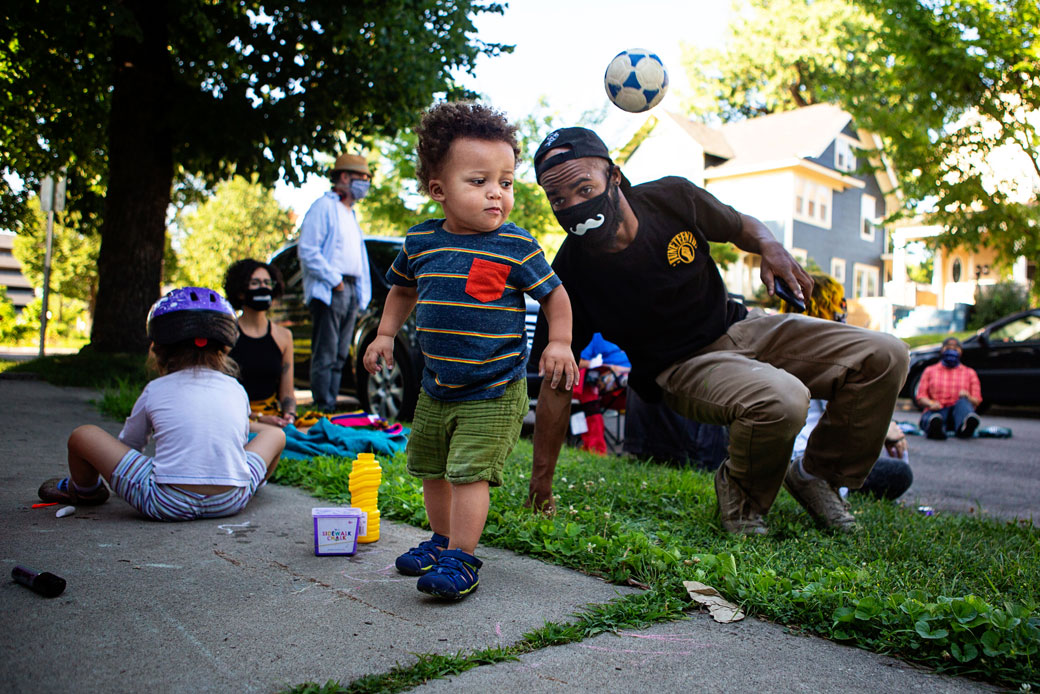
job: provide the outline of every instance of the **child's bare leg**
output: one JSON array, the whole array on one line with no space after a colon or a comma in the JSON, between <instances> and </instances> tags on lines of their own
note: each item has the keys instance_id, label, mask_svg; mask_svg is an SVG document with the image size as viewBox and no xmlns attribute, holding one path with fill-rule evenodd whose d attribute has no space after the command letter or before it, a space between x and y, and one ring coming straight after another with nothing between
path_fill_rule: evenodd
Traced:
<instances>
[{"instance_id":1,"label":"child's bare leg","mask_svg":"<svg viewBox=\"0 0 1040 694\"><path fill-rule=\"evenodd\" d=\"M452 485L442 478L440 479L423 479L423 491L424 503L432 530L436 533L451 538Z\"/></svg>"},{"instance_id":2,"label":"child's bare leg","mask_svg":"<svg viewBox=\"0 0 1040 694\"><path fill-rule=\"evenodd\" d=\"M489 485L487 481L478 481L469 484L451 485L451 504L450 525L451 529L449 549L459 549L469 554L473 555L485 525L489 509Z\"/></svg>"},{"instance_id":3,"label":"child's bare leg","mask_svg":"<svg viewBox=\"0 0 1040 694\"><path fill-rule=\"evenodd\" d=\"M68 463L72 482L81 489L88 489L97 485L99 473L109 482L113 471L131 448L109 433L94 425L82 425L74 430L68 440Z\"/></svg>"},{"instance_id":4,"label":"child's bare leg","mask_svg":"<svg viewBox=\"0 0 1040 694\"><path fill-rule=\"evenodd\" d=\"M258 429L256 436L244 446L245 450L258 454L266 462L267 470L264 481L272 474L277 466L286 441L284 432L280 428L264 426Z\"/></svg>"}]
</instances>

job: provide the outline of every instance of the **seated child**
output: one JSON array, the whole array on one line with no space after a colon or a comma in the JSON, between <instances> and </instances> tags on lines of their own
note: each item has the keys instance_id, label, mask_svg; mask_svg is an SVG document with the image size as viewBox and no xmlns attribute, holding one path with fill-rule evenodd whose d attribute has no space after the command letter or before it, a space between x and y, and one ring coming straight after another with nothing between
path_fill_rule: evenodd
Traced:
<instances>
[{"instance_id":1,"label":"seated child","mask_svg":"<svg viewBox=\"0 0 1040 694\"><path fill-rule=\"evenodd\" d=\"M161 376L146 385L117 439L93 424L74 429L68 440L69 477L46 480L39 490L40 499L77 505L98 505L110 496L101 476L117 494L148 518L170 521L229 516L240 512L276 466L285 442L284 432L274 427L261 427L253 440L248 442L250 407L244 388L228 373L233 367L227 355L239 335L235 313L224 298L211 289L189 287L172 290L153 305L148 316L148 336L152 343L151 355ZM141 453L151 434L156 442L154 459Z\"/></svg>"},{"instance_id":2,"label":"seated child","mask_svg":"<svg viewBox=\"0 0 1040 694\"><path fill-rule=\"evenodd\" d=\"M395 336L413 309L426 366L407 450L409 473L423 480L424 503L434 535L397 559L396 566L402 574L419 576L417 589L440 598L461 599L477 588L480 562L474 555L489 510L489 486L500 486L504 461L516 442L529 407L526 386L527 339L525 329L525 292L539 301L549 323L549 341L538 368L556 386L564 375L569 389L578 373L570 348L571 318L569 298L531 234L506 221L513 206L513 178L519 149L515 129L501 114L479 104L442 103L425 112L418 130L419 187L442 206L444 219L430 219L410 229L401 251L386 276L392 284L376 337L363 358L367 371L377 373L381 361L392 368Z\"/></svg>"}]
</instances>

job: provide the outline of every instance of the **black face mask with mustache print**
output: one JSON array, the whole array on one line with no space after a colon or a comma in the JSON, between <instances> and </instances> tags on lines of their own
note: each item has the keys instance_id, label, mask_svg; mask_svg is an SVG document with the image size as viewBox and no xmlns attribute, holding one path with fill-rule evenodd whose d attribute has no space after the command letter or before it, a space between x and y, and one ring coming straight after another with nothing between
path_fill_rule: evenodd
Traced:
<instances>
[{"instance_id":1,"label":"black face mask with mustache print","mask_svg":"<svg viewBox=\"0 0 1040 694\"><path fill-rule=\"evenodd\" d=\"M595 197L565 209L554 211L557 220L567 233L580 238L583 246L591 250L605 250L613 246L621 220L620 201L617 185L610 184L607 190Z\"/></svg>"}]
</instances>

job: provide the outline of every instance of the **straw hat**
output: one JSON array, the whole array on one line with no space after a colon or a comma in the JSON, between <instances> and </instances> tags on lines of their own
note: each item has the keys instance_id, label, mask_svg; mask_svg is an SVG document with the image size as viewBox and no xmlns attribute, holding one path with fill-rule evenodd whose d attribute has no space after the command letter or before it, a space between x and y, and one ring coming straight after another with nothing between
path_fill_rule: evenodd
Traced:
<instances>
[{"instance_id":1,"label":"straw hat","mask_svg":"<svg viewBox=\"0 0 1040 694\"><path fill-rule=\"evenodd\" d=\"M363 156L345 153L337 156L332 171L351 171L371 175L366 159Z\"/></svg>"}]
</instances>

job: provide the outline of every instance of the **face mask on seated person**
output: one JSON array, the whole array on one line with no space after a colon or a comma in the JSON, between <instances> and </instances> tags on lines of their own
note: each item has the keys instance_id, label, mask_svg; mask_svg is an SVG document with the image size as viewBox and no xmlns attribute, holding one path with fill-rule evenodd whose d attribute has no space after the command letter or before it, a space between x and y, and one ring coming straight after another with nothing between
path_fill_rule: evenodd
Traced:
<instances>
[{"instance_id":1,"label":"face mask on seated person","mask_svg":"<svg viewBox=\"0 0 1040 694\"><path fill-rule=\"evenodd\" d=\"M954 349L948 349L941 352L941 363L947 368L955 368L960 362L960 353Z\"/></svg>"},{"instance_id":2,"label":"face mask on seated person","mask_svg":"<svg viewBox=\"0 0 1040 694\"><path fill-rule=\"evenodd\" d=\"M257 311L265 311L269 309L273 300L271 288L261 287L246 290L246 300L243 302L245 306Z\"/></svg>"}]
</instances>

